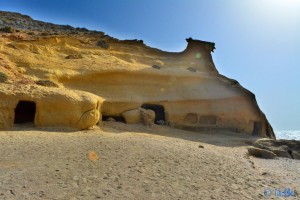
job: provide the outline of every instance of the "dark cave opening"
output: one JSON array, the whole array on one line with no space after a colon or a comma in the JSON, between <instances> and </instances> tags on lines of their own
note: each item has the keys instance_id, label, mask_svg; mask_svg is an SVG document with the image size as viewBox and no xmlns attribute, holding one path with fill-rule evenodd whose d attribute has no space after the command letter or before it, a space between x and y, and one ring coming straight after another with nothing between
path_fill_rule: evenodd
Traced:
<instances>
[{"instance_id":1,"label":"dark cave opening","mask_svg":"<svg viewBox=\"0 0 300 200\"><path fill-rule=\"evenodd\" d=\"M113 120L117 122L120 122L125 123L125 119L121 116L104 116L103 114L102 119L102 121L113 121Z\"/></svg>"},{"instance_id":2,"label":"dark cave opening","mask_svg":"<svg viewBox=\"0 0 300 200\"><path fill-rule=\"evenodd\" d=\"M15 109L15 115L14 122L15 124L19 124L31 122L34 123L35 116L36 112L36 104L35 102L27 101L19 101L19 102L16 108Z\"/></svg>"}]
</instances>

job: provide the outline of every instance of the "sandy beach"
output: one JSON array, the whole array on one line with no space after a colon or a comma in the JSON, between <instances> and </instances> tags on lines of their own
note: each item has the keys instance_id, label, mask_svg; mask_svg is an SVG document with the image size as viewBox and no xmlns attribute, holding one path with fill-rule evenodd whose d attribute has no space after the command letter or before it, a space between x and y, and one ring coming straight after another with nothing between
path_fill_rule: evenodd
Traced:
<instances>
[{"instance_id":1,"label":"sandy beach","mask_svg":"<svg viewBox=\"0 0 300 200\"><path fill-rule=\"evenodd\" d=\"M90 130L75 132L57 129L45 129L30 127L16 127L13 131L0 131L0 199L68 199L72 200L79 199L264 199L264 190L270 188L273 192L269 199L278 199L274 193L275 188L282 190L289 188L296 191L300 191L300 161L282 158L268 160L251 157L247 155L247 148L256 138L229 132L195 132L185 131L163 126L146 127L140 124L131 125L115 122L105 122L102 126L96 127ZM300 196L288 197L285 199L296 199Z\"/></svg>"}]
</instances>

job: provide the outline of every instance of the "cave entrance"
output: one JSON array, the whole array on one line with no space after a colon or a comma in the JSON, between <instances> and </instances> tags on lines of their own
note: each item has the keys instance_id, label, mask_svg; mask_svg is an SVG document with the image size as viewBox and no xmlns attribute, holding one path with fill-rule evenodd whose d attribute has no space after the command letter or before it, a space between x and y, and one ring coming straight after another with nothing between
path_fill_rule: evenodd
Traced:
<instances>
[{"instance_id":1,"label":"cave entrance","mask_svg":"<svg viewBox=\"0 0 300 200\"><path fill-rule=\"evenodd\" d=\"M34 123L35 116L36 112L36 104L35 102L27 101L19 101L19 102L15 110L15 115L14 122L15 124L19 124L31 122Z\"/></svg>"},{"instance_id":2,"label":"cave entrance","mask_svg":"<svg viewBox=\"0 0 300 200\"><path fill-rule=\"evenodd\" d=\"M121 116L102 116L102 121L113 121L125 123L125 119Z\"/></svg>"},{"instance_id":3,"label":"cave entrance","mask_svg":"<svg viewBox=\"0 0 300 200\"><path fill-rule=\"evenodd\" d=\"M261 135L262 129L262 123L259 121L254 121L252 134L253 136L257 136Z\"/></svg>"},{"instance_id":4,"label":"cave entrance","mask_svg":"<svg viewBox=\"0 0 300 200\"><path fill-rule=\"evenodd\" d=\"M145 109L149 109L154 111L155 113L155 124L161 124L158 122L162 121L165 122L165 110L163 106L154 104L143 104L141 107Z\"/></svg>"}]
</instances>

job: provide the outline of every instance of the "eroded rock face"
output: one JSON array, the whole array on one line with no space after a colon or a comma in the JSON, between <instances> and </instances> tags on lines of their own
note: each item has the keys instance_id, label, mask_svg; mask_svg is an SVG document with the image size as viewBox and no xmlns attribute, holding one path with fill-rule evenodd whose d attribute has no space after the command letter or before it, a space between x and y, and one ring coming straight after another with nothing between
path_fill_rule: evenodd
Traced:
<instances>
[{"instance_id":1,"label":"eroded rock face","mask_svg":"<svg viewBox=\"0 0 300 200\"><path fill-rule=\"evenodd\" d=\"M78 30L71 27L61 27L35 21L29 17L13 13L1 13L0 20L15 19L21 18L24 24L20 25L11 21L3 23L21 31L17 33L0 33L0 69L8 75L7 84L24 83L33 84L38 80L48 79L69 90L77 90L89 92L103 99L99 115L120 117L125 111L137 109L147 104L155 114L156 121L163 121L167 123L171 123L178 128L201 130L218 129L226 129L256 136L274 138L274 133L266 117L259 108L253 94L244 88L236 81L219 74L213 62L211 52L216 48L214 43L191 39L187 39L187 48L179 53L166 52L146 46L143 42L137 40L125 41L116 39L99 32L84 30ZM99 113L94 112L89 108L79 110L74 119L79 117L83 122L69 122L72 126L85 127L81 124L94 124ZM51 125L61 121L69 115L62 111L56 120L50 118L45 122L46 116L39 114L36 123ZM41 99L37 106L53 106L53 110L59 109L56 104ZM57 31L55 35L51 34L40 34L46 30L54 27ZM57 97L57 101L68 102L69 98L62 95ZM81 55L79 59L64 59L70 55ZM99 42L108 44L109 48L102 48L98 46ZM9 109L4 116L9 118L13 115ZM60 106L64 109L72 106L67 103ZM88 34L77 34L76 31L84 31ZM43 119L43 123L38 120L40 115ZM86 100L74 101L80 104ZM38 27L45 27L40 32ZM34 33L30 32L34 25ZM71 36L69 31L75 31ZM16 97L16 101L23 98Z\"/></svg>"},{"instance_id":2,"label":"eroded rock face","mask_svg":"<svg viewBox=\"0 0 300 200\"><path fill-rule=\"evenodd\" d=\"M277 155L278 157L282 157L294 159L300 159L300 141L292 140L276 140L262 139L257 141L253 144L253 145L258 148L270 151Z\"/></svg>"},{"instance_id":3,"label":"eroded rock face","mask_svg":"<svg viewBox=\"0 0 300 200\"><path fill-rule=\"evenodd\" d=\"M78 91L74 91L58 88L46 88L41 86L29 85L0 84L0 129L5 129L13 127L15 123L22 123L29 122L34 123L35 126L40 127L70 127L76 129L85 129L90 127L96 125L100 118L100 114L99 112L102 99L97 96L86 92Z\"/></svg>"}]
</instances>

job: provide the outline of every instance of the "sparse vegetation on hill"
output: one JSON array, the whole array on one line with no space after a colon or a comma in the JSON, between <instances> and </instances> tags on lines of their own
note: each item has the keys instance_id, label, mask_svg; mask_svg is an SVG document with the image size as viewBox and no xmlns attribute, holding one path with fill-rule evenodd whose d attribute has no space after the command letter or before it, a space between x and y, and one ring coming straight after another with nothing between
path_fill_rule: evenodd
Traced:
<instances>
[{"instance_id":1,"label":"sparse vegetation on hill","mask_svg":"<svg viewBox=\"0 0 300 200\"><path fill-rule=\"evenodd\" d=\"M40 32L43 36L53 35L68 34L76 34L83 33L81 34L95 33L99 34L104 35L104 33L100 31L92 31L85 28L78 27L76 28L69 25L58 25L51 23L44 22L32 19L31 17L17 13L10 12L0 11L0 32L11 33L19 31L19 30L24 31L28 31L32 33L34 31Z\"/></svg>"},{"instance_id":2,"label":"sparse vegetation on hill","mask_svg":"<svg viewBox=\"0 0 300 200\"><path fill-rule=\"evenodd\" d=\"M144 41L143 40L133 39L131 40L124 40L123 42L127 43L128 44L135 44L139 43L140 44L144 44Z\"/></svg>"},{"instance_id":3,"label":"sparse vegetation on hill","mask_svg":"<svg viewBox=\"0 0 300 200\"><path fill-rule=\"evenodd\" d=\"M0 28L0 32L9 33L14 33L15 31L16 30L11 27L7 26L6 27Z\"/></svg>"},{"instance_id":4,"label":"sparse vegetation on hill","mask_svg":"<svg viewBox=\"0 0 300 200\"><path fill-rule=\"evenodd\" d=\"M3 83L7 81L8 79L8 77L5 73L1 72L0 73L0 83Z\"/></svg>"},{"instance_id":5,"label":"sparse vegetation on hill","mask_svg":"<svg viewBox=\"0 0 300 200\"><path fill-rule=\"evenodd\" d=\"M43 32L39 35L43 36L47 36L50 35L50 32Z\"/></svg>"},{"instance_id":6,"label":"sparse vegetation on hill","mask_svg":"<svg viewBox=\"0 0 300 200\"><path fill-rule=\"evenodd\" d=\"M68 59L79 59L83 58L82 55L78 54L73 54L75 55L69 55L64 58Z\"/></svg>"},{"instance_id":7,"label":"sparse vegetation on hill","mask_svg":"<svg viewBox=\"0 0 300 200\"><path fill-rule=\"evenodd\" d=\"M109 49L109 47L108 43L104 40L100 40L99 42L98 40L97 46L98 46L104 49Z\"/></svg>"}]
</instances>

